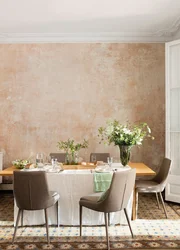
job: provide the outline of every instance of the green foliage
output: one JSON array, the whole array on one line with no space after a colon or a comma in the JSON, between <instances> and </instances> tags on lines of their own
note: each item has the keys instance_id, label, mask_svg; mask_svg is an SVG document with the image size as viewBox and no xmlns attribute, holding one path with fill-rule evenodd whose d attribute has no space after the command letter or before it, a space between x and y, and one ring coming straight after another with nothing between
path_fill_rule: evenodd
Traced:
<instances>
[{"instance_id":1,"label":"green foliage","mask_svg":"<svg viewBox=\"0 0 180 250\"><path fill-rule=\"evenodd\" d=\"M18 160L12 161L13 166L14 166L19 169L22 169L27 165L31 163L29 160L25 160L21 159L22 160L16 159Z\"/></svg>"},{"instance_id":2,"label":"green foliage","mask_svg":"<svg viewBox=\"0 0 180 250\"><path fill-rule=\"evenodd\" d=\"M150 137L152 140L155 137L151 136L151 131L147 123L143 123L132 125L129 124L125 125L120 124L119 121L115 120L113 121L108 121L106 127L101 127L98 129L99 135L98 135L105 144L109 144L114 143L114 145L132 145L130 146L137 145L141 145L143 141L146 137Z\"/></svg>"},{"instance_id":3,"label":"green foliage","mask_svg":"<svg viewBox=\"0 0 180 250\"><path fill-rule=\"evenodd\" d=\"M84 139L82 143L75 143L75 141L73 140L68 139L67 141L59 141L57 146L59 146L57 147L61 150L63 150L67 153L71 153L78 152L79 150L83 148L87 148L88 146L88 141Z\"/></svg>"}]
</instances>

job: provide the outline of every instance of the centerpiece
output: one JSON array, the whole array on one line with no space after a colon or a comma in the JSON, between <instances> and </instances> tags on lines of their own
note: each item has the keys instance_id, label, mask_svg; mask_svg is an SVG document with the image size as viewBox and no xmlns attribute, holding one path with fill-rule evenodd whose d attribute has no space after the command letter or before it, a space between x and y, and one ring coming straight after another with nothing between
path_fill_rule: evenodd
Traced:
<instances>
[{"instance_id":1,"label":"centerpiece","mask_svg":"<svg viewBox=\"0 0 180 250\"><path fill-rule=\"evenodd\" d=\"M77 165L78 163L78 154L80 150L80 149L87 148L88 146L88 141L84 139L82 143L75 143L75 141L70 139L66 140L68 141L59 141L57 146L58 146L59 149L64 151L66 154L66 159L65 163L68 165Z\"/></svg>"},{"instance_id":2,"label":"centerpiece","mask_svg":"<svg viewBox=\"0 0 180 250\"><path fill-rule=\"evenodd\" d=\"M151 130L147 124L148 123L142 123L133 125L129 124L125 125L120 124L118 120L114 120L112 121L108 121L106 127L100 127L98 130L99 134L98 135L105 144L109 144L114 143L114 145L119 147L120 151L120 156L121 162L123 166L126 166L130 159L130 155L131 149L134 145L141 145L143 141L146 137L150 137L151 139L155 139L154 138L151 134Z\"/></svg>"},{"instance_id":3,"label":"centerpiece","mask_svg":"<svg viewBox=\"0 0 180 250\"><path fill-rule=\"evenodd\" d=\"M17 169L21 169L25 168L31 164L31 161L26 159L19 159L12 161L13 167L14 165Z\"/></svg>"}]
</instances>

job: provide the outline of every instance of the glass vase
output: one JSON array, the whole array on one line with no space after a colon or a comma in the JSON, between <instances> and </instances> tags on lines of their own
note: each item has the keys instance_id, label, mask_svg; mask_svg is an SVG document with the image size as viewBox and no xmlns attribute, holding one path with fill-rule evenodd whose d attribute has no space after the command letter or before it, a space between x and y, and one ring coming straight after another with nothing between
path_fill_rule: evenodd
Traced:
<instances>
[{"instance_id":1,"label":"glass vase","mask_svg":"<svg viewBox=\"0 0 180 250\"><path fill-rule=\"evenodd\" d=\"M78 152L76 151L74 152L72 152L71 157L71 164L73 165L77 165L78 163Z\"/></svg>"},{"instance_id":2,"label":"glass vase","mask_svg":"<svg viewBox=\"0 0 180 250\"><path fill-rule=\"evenodd\" d=\"M120 159L123 166L126 166L128 163L130 159L130 155L131 147L133 146L127 145L119 145L120 153Z\"/></svg>"},{"instance_id":3,"label":"glass vase","mask_svg":"<svg viewBox=\"0 0 180 250\"><path fill-rule=\"evenodd\" d=\"M68 165L70 165L71 159L70 155L67 151L66 153L65 160L65 164Z\"/></svg>"}]
</instances>

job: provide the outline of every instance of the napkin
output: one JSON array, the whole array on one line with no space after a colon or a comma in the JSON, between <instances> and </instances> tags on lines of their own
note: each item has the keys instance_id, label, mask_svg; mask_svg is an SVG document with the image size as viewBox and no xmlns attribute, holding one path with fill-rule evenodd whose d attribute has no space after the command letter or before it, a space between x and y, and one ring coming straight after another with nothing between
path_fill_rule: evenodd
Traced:
<instances>
[{"instance_id":1,"label":"napkin","mask_svg":"<svg viewBox=\"0 0 180 250\"><path fill-rule=\"evenodd\" d=\"M107 190L110 186L112 179L112 172L106 173L96 173L95 171L94 176L94 191L97 192L103 192Z\"/></svg>"}]
</instances>

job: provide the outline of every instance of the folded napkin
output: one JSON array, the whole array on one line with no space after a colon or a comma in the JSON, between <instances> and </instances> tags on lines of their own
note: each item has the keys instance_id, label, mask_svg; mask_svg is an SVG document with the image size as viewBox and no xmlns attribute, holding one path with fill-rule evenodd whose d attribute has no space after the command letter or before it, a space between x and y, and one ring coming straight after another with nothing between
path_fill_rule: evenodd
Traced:
<instances>
[{"instance_id":1,"label":"folded napkin","mask_svg":"<svg viewBox=\"0 0 180 250\"><path fill-rule=\"evenodd\" d=\"M110 186L112 179L112 173L94 173L94 192L103 192L107 190Z\"/></svg>"}]
</instances>

